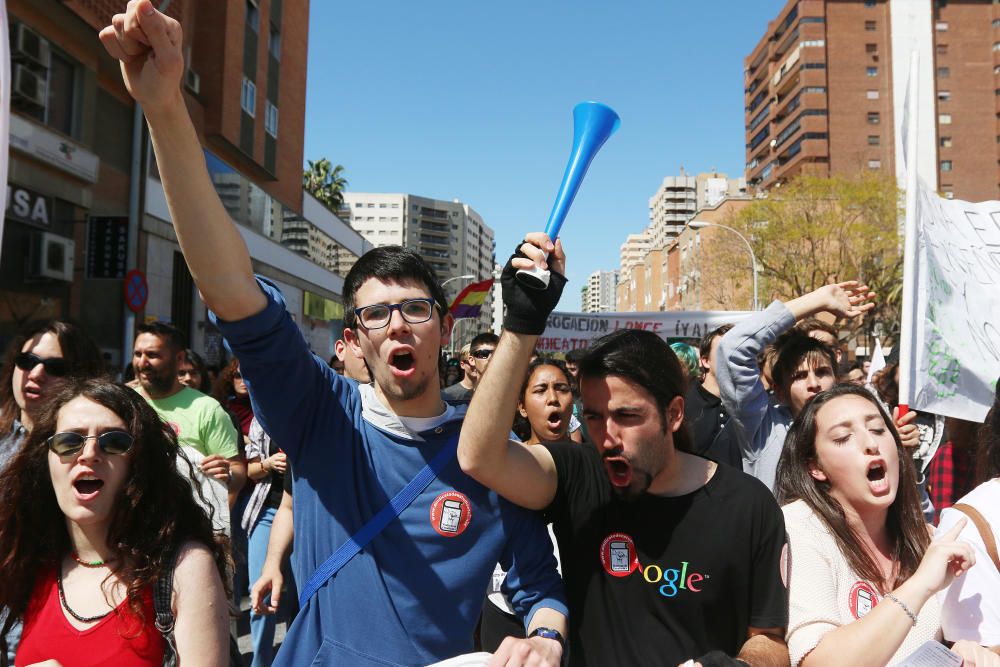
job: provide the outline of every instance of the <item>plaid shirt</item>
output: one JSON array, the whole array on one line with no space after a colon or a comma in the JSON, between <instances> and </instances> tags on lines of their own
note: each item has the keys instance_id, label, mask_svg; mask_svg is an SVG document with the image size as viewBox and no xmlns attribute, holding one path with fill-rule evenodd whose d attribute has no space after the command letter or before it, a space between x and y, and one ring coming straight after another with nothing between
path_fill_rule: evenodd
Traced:
<instances>
[{"instance_id":1,"label":"plaid shirt","mask_svg":"<svg viewBox=\"0 0 1000 667\"><path fill-rule=\"evenodd\" d=\"M942 509L948 508L974 488L975 469L972 454L969 447L955 447L953 441L949 440L940 446L928 469L929 494L939 516Z\"/></svg>"}]
</instances>

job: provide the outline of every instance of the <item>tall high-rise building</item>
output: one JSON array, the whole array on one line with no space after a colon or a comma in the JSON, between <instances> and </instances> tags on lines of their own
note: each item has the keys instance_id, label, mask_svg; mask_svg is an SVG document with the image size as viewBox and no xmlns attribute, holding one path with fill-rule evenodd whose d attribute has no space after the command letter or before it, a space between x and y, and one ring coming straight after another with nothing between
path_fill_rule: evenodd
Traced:
<instances>
[{"instance_id":1,"label":"tall high-rise building","mask_svg":"<svg viewBox=\"0 0 1000 667\"><path fill-rule=\"evenodd\" d=\"M729 179L726 174L704 173L693 176L686 175L682 167L679 176L666 176L654 195L649 201L649 210L650 224L648 230L653 248L663 248L670 239L676 237L695 213L706 206L713 206L727 197L733 197L746 193L746 181L742 178Z\"/></svg>"},{"instance_id":2,"label":"tall high-rise building","mask_svg":"<svg viewBox=\"0 0 1000 667\"><path fill-rule=\"evenodd\" d=\"M581 311L585 313L611 312L615 310L616 304L616 291L618 279L618 271L595 271L588 278L587 283L581 291Z\"/></svg>"},{"instance_id":3,"label":"tall high-rise building","mask_svg":"<svg viewBox=\"0 0 1000 667\"><path fill-rule=\"evenodd\" d=\"M904 182L901 131L912 53L918 54L917 85L918 172L928 187L968 200L996 199L1000 190L1000 143L997 128L1000 106L995 77L1000 70L1000 4L978 0L789 0L745 60L746 180L753 189L769 189L806 170L821 175L857 173L860 169L879 169Z\"/></svg>"},{"instance_id":4,"label":"tall high-rise building","mask_svg":"<svg viewBox=\"0 0 1000 667\"><path fill-rule=\"evenodd\" d=\"M433 267L440 280L446 282L445 291L450 302L470 283L492 278L495 262L494 232L472 207L458 200L448 201L401 193L376 193L344 192L344 199L351 226L375 246L400 245L414 249ZM493 319L492 292L484 304L476 325L461 324L456 330L457 348L477 333L491 329Z\"/></svg>"}]
</instances>

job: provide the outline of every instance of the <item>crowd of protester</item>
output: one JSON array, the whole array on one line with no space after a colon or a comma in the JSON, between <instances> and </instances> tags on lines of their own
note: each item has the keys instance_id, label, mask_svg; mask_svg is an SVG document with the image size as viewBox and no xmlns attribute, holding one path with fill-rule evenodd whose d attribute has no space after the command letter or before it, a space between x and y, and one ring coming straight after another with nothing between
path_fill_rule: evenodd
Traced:
<instances>
[{"instance_id":1,"label":"crowd of protester","mask_svg":"<svg viewBox=\"0 0 1000 667\"><path fill-rule=\"evenodd\" d=\"M843 282L770 306L694 341L665 341L650 331L620 330L558 358L538 354L534 346L566 283L564 248L541 233L528 234L503 269L504 330L479 333L451 360L442 356L453 325L438 277L417 253L394 245L363 255L344 279L344 330L329 362L310 351L277 286L253 274L246 247L211 187L179 88L183 62L179 25L139 0L100 34L109 53L120 61L129 92L143 105L181 249L231 355L215 370L190 348L182 333L164 322L138 326L130 366L117 376L80 328L58 320L28 327L8 344L0 379L0 663L19 665L241 665L230 622L248 596L254 665L428 665L457 657L462 665L791 665L1000 664L1000 396L981 427L899 408L898 360L869 380L865 360L847 361L839 333L871 310L876 295L860 282ZM535 266L552 272L547 288L526 288L515 273ZM275 642L277 614L290 624L278 651Z\"/></svg>"}]
</instances>

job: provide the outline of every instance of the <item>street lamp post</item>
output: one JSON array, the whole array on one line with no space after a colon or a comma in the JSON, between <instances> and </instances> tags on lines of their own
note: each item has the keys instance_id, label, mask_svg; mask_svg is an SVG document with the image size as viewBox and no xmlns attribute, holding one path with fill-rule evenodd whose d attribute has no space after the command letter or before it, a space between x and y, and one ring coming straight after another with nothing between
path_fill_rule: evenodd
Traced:
<instances>
[{"instance_id":1,"label":"street lamp post","mask_svg":"<svg viewBox=\"0 0 1000 667\"><path fill-rule=\"evenodd\" d=\"M751 245L742 233L731 227L718 223L692 220L687 224L690 228L698 230L708 227L719 227L735 234L743 241L750 256L752 265L753 287L753 311L759 310L758 293L758 267L755 255Z\"/></svg>"},{"instance_id":2,"label":"street lamp post","mask_svg":"<svg viewBox=\"0 0 1000 667\"><path fill-rule=\"evenodd\" d=\"M466 274L464 275L457 276L444 280L441 284L442 290L450 282L458 280L468 280L475 279L477 275L471 274ZM458 321L456 321L453 326L449 352L450 356L454 357L455 345L456 340L455 335L457 329ZM446 308L447 304L445 304Z\"/></svg>"}]
</instances>

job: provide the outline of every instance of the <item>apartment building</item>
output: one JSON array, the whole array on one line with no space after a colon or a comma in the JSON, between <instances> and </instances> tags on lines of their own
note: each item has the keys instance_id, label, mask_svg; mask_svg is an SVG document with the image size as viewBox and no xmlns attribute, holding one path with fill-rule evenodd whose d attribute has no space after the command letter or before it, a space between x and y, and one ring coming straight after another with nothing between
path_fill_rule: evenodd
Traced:
<instances>
[{"instance_id":1,"label":"apartment building","mask_svg":"<svg viewBox=\"0 0 1000 667\"><path fill-rule=\"evenodd\" d=\"M618 271L595 271L589 276L586 284L581 291L581 312L587 313L610 312L615 310L616 302L616 293L618 278Z\"/></svg>"},{"instance_id":2,"label":"apartment building","mask_svg":"<svg viewBox=\"0 0 1000 667\"><path fill-rule=\"evenodd\" d=\"M495 263L495 247L494 232L472 207L458 200L446 201L406 193L379 193L345 192L345 210L349 210L349 224L373 246L400 245L414 249L432 266L445 287L445 292L450 303L469 283L489 279L493 274ZM457 348L477 333L492 329L494 296L491 292L484 304L479 319L474 323L462 323L456 327Z\"/></svg>"},{"instance_id":3,"label":"apartment building","mask_svg":"<svg viewBox=\"0 0 1000 667\"><path fill-rule=\"evenodd\" d=\"M0 336L7 337L31 319L60 317L78 320L117 367L128 359L135 321L158 320L171 322L189 336L193 347L215 362L223 355L221 334L210 324L179 250L144 121L124 88L117 62L107 56L96 34L125 3L108 0L10 0L12 87L9 195L0 272ZM255 271L275 281L284 292L290 311L316 352L328 356L341 329L343 272L369 245L336 216L302 196L302 172L308 4L272 0L171 1L166 11L184 26L186 66L183 90L216 190L250 248ZM148 300L134 311L125 309L123 279L130 269L139 269L148 284ZM286 247L300 232L320 243L327 237L337 246L336 270L332 270L332 246L312 255Z\"/></svg>"},{"instance_id":4,"label":"apartment building","mask_svg":"<svg viewBox=\"0 0 1000 667\"><path fill-rule=\"evenodd\" d=\"M654 195L649 201L649 215L650 221L648 232L651 238L652 247L665 247L670 239L676 237L681 231L688 220L700 209L717 203L727 197L739 196L746 193L747 187L744 177L729 179L726 174L712 173L702 173L695 176L686 175L682 166L679 176L666 176Z\"/></svg>"},{"instance_id":5,"label":"apartment building","mask_svg":"<svg viewBox=\"0 0 1000 667\"><path fill-rule=\"evenodd\" d=\"M850 175L862 169L887 170L905 184L901 131L912 53L918 53L917 97L918 171L924 182L948 195L971 200L996 199L1000 190L998 124L1000 105L995 78L1000 69L1000 5L977 0L789 0L745 60L746 180L753 189L767 190L802 172Z\"/></svg>"}]
</instances>

